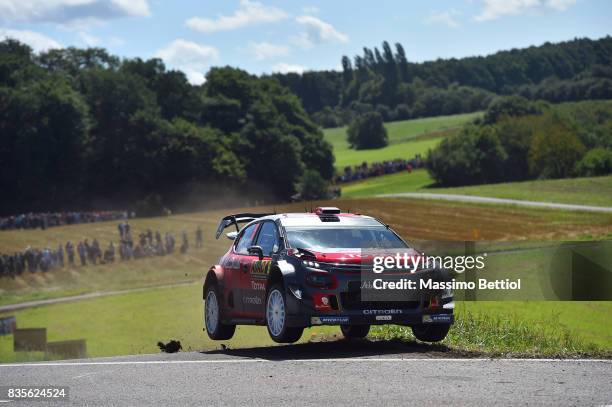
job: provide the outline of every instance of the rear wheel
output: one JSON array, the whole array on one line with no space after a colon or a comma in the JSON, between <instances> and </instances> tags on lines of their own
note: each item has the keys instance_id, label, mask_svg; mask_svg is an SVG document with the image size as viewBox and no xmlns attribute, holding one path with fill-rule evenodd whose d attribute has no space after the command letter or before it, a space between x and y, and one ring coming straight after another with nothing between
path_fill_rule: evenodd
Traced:
<instances>
[{"instance_id":1,"label":"rear wheel","mask_svg":"<svg viewBox=\"0 0 612 407\"><path fill-rule=\"evenodd\" d=\"M427 342L435 342L442 341L446 337L448 333L450 328L450 324L432 324L430 325L420 324L412 326L412 331L415 337L419 340Z\"/></svg>"},{"instance_id":2,"label":"rear wheel","mask_svg":"<svg viewBox=\"0 0 612 407\"><path fill-rule=\"evenodd\" d=\"M268 331L271 338L278 343L293 343L301 338L304 327L288 327L287 322L285 294L283 286L279 284L276 284L269 289L266 301L266 322Z\"/></svg>"},{"instance_id":3,"label":"rear wheel","mask_svg":"<svg viewBox=\"0 0 612 407\"><path fill-rule=\"evenodd\" d=\"M210 338L214 340L227 340L233 337L236 326L234 325L223 324L221 320L221 310L220 297L218 294L218 288L216 284L211 284L211 286L207 289L205 299L204 312L205 320L204 320L207 333Z\"/></svg>"},{"instance_id":4,"label":"rear wheel","mask_svg":"<svg viewBox=\"0 0 612 407\"><path fill-rule=\"evenodd\" d=\"M370 325L341 325L340 327L342 333L346 339L352 339L365 338L368 334L370 329Z\"/></svg>"}]
</instances>

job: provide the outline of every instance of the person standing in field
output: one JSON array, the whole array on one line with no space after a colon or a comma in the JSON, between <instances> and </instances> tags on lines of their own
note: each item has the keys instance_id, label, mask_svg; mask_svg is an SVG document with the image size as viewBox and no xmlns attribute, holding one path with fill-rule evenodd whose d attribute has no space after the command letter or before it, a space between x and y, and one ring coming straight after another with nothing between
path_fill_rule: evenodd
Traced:
<instances>
[{"instance_id":1,"label":"person standing in field","mask_svg":"<svg viewBox=\"0 0 612 407\"><path fill-rule=\"evenodd\" d=\"M189 246L188 241L188 239L186 231L182 231L182 243L180 248L180 252L181 254L185 254L187 251Z\"/></svg>"},{"instance_id":2,"label":"person standing in field","mask_svg":"<svg viewBox=\"0 0 612 407\"><path fill-rule=\"evenodd\" d=\"M87 258L88 252L86 247L84 243L83 242L79 242L77 246L78 253L80 258L81 266L86 266L87 262Z\"/></svg>"},{"instance_id":3,"label":"person standing in field","mask_svg":"<svg viewBox=\"0 0 612 407\"><path fill-rule=\"evenodd\" d=\"M203 232L200 226L199 225L196 231L196 248L202 248L203 246Z\"/></svg>"},{"instance_id":4,"label":"person standing in field","mask_svg":"<svg viewBox=\"0 0 612 407\"><path fill-rule=\"evenodd\" d=\"M68 262L70 266L74 266L74 254L75 256L74 248L73 244L69 241L68 241L65 246L65 250L68 258Z\"/></svg>"},{"instance_id":5,"label":"person standing in field","mask_svg":"<svg viewBox=\"0 0 612 407\"><path fill-rule=\"evenodd\" d=\"M58 245L57 254L57 262L59 267L63 268L64 266L64 252L63 248L61 244Z\"/></svg>"}]
</instances>

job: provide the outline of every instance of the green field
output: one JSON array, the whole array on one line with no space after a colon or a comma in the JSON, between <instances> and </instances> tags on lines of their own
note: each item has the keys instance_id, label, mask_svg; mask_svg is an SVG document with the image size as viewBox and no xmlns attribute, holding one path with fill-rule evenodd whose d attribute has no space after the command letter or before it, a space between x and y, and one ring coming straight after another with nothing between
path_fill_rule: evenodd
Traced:
<instances>
[{"instance_id":1,"label":"green field","mask_svg":"<svg viewBox=\"0 0 612 407\"><path fill-rule=\"evenodd\" d=\"M19 311L9 314L16 316L19 328L43 327L47 328L47 341L56 341L86 338L88 355L92 357L128 354L151 353L158 352L157 341L180 340L185 351L219 349L220 342L211 341L203 330L203 314L202 289L198 283L187 286L155 289L146 291L67 303L51 305ZM237 328L234 339L221 342L230 347L268 346L273 344L265 327L242 326ZM13 352L12 336L0 336L0 363L27 359L38 360L45 358L43 353L27 353ZM329 328L313 328L305 332L302 338L304 342L319 334L326 334L337 331Z\"/></svg>"},{"instance_id":2,"label":"green field","mask_svg":"<svg viewBox=\"0 0 612 407\"><path fill-rule=\"evenodd\" d=\"M411 173L405 172L370 178L343 185L342 190L342 196L348 198L373 196L383 194L407 192L421 192L467 195L524 200L602 206L612 206L612 176L527 181L448 188L434 188L434 182L425 169L419 169Z\"/></svg>"},{"instance_id":3,"label":"green field","mask_svg":"<svg viewBox=\"0 0 612 407\"><path fill-rule=\"evenodd\" d=\"M176 254L107 265L69 267L44 273L26 273L15 278L0 278L0 305L37 299L62 297L71 294L142 288L147 290L66 303L49 305L14 312L20 327L47 327L49 341L86 338L90 356L151 352L157 351L155 345L158 340L180 339L186 349L212 349L219 346L208 340L202 329L201 277L228 247L229 240L212 238L219 218L227 213L227 209L130 221L135 236L148 228L177 234L186 229L191 239L198 224L204 229L205 247L201 250L191 249L186 255ZM389 224L408 239L458 240L472 238L475 228L483 239L496 240L551 239L560 240L587 235L596 239L612 231L612 216L606 214L554 211L496 206L479 206L446 202L410 201L402 199L344 199L311 204L325 206L334 205L374 216ZM484 351L498 352L505 339L499 333L505 329L516 333L516 326L495 325L510 318L528 321L541 321L552 337L558 337L568 330L581 341L569 345L575 351L587 349L590 341L605 349L611 348L610 325L606 321L610 314L610 303L522 303L469 303L457 311L466 315L465 321L476 320L487 342L481 346ZM99 222L40 230L0 231L0 253L22 250L28 245L56 247L59 242L97 237L105 248L109 240L117 240L117 222ZM234 339L225 343L232 347L272 345L264 327L240 327ZM42 354L13 354L11 336L0 337L0 361L42 359ZM301 340L337 333L337 328L316 328L308 331ZM478 340L470 338L470 344L451 336L447 344L458 349L478 347ZM303 203L277 205L278 212L303 211ZM554 354L564 343L554 342L541 354ZM467 313L486 314L491 317L484 320L467 317ZM234 209L235 211L269 211L271 207ZM188 284L165 288L150 288L154 285L178 283ZM529 343L523 343L523 351L537 353ZM459 332L474 332L473 325L469 331L461 324ZM533 338L542 337L539 330Z\"/></svg>"},{"instance_id":4,"label":"green field","mask_svg":"<svg viewBox=\"0 0 612 407\"><path fill-rule=\"evenodd\" d=\"M89 357L159 352L156 346L157 341L180 340L185 351L219 349L221 342L231 348L275 345L269 338L265 327L240 326L230 341L212 342L202 330L203 311L200 285L194 284L189 286L158 289L34 308L15 312L19 327L47 327L48 341L86 339ZM572 355L579 352L598 352L612 349L612 335L609 319L612 309L612 302L471 302L458 304L457 315L460 322L445 343L454 348L497 353L509 348L521 353ZM44 359L44 353L21 353L12 351L12 335L0 337L0 362ZM306 330L301 342L339 334L338 327L317 327ZM406 328L397 327L384 329L378 328L373 331L373 337L395 337L399 335L412 339ZM533 333L546 332L548 345L543 341L533 344ZM559 345L568 334L573 338L568 350ZM520 324L522 338L516 338L517 320ZM477 338L463 338L467 334L474 335L477 330Z\"/></svg>"},{"instance_id":5,"label":"green field","mask_svg":"<svg viewBox=\"0 0 612 407\"><path fill-rule=\"evenodd\" d=\"M425 189L433 184L433 180L425 169L418 169L411 172L403 171L398 173L375 177L370 178L341 185L342 198L370 197L383 194L403 192L435 192L435 190Z\"/></svg>"},{"instance_id":6,"label":"green field","mask_svg":"<svg viewBox=\"0 0 612 407\"><path fill-rule=\"evenodd\" d=\"M412 158L416 154L425 154L431 148L435 147L444 137L450 131L459 129L464 124L482 115L478 113L472 113L402 121L385 123L389 137L389 145L384 148L372 150L351 150L346 140L346 133L347 127L331 128L324 130L325 139L331 143L334 149L335 163L337 169L341 169L346 166L360 164L365 161L370 162L389 160L399 158ZM424 134L428 136L423 139Z\"/></svg>"}]
</instances>

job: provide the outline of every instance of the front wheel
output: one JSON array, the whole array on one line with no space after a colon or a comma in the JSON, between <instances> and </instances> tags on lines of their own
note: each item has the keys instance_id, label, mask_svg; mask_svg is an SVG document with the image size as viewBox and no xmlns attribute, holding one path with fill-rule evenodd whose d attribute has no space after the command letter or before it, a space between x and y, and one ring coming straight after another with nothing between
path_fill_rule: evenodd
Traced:
<instances>
[{"instance_id":1,"label":"front wheel","mask_svg":"<svg viewBox=\"0 0 612 407\"><path fill-rule=\"evenodd\" d=\"M236 326L232 325L223 324L221 320L221 311L220 298L218 294L218 289L216 284L212 284L207 290L206 292L204 309L205 323L206 330L209 337L214 340L227 340L232 338L234 334Z\"/></svg>"},{"instance_id":2,"label":"front wheel","mask_svg":"<svg viewBox=\"0 0 612 407\"><path fill-rule=\"evenodd\" d=\"M446 337L448 333L450 328L450 324L432 324L430 325L420 324L412 326L412 331L414 335L418 340L428 342L437 342L442 341Z\"/></svg>"},{"instance_id":3,"label":"front wheel","mask_svg":"<svg viewBox=\"0 0 612 407\"><path fill-rule=\"evenodd\" d=\"M340 326L343 336L347 339L356 339L365 338L368 334L370 329L370 325L342 325Z\"/></svg>"},{"instance_id":4,"label":"front wheel","mask_svg":"<svg viewBox=\"0 0 612 407\"><path fill-rule=\"evenodd\" d=\"M298 327L288 327L286 324L287 322L285 294L283 286L278 284L271 287L268 293L266 301L266 322L268 331L271 338L278 343L293 343L300 339L304 328Z\"/></svg>"}]
</instances>

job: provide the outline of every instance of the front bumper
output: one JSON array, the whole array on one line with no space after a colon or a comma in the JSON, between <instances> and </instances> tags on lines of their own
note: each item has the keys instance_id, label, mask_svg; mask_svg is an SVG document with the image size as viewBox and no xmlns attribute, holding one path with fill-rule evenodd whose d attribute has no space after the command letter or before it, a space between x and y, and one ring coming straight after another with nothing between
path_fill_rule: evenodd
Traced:
<instances>
[{"instance_id":1,"label":"front bumper","mask_svg":"<svg viewBox=\"0 0 612 407\"><path fill-rule=\"evenodd\" d=\"M375 315L371 314L342 314L292 315L287 316L287 326L306 327L321 325L379 325L388 324L407 325L409 326L423 324L452 324L454 320L453 310L439 309L441 310L425 310L421 311L409 310L405 310L407 313L399 313L391 314L379 313ZM374 311L385 311L383 310L371 310Z\"/></svg>"},{"instance_id":2,"label":"front bumper","mask_svg":"<svg viewBox=\"0 0 612 407\"><path fill-rule=\"evenodd\" d=\"M304 284L290 286L287 292L287 326L304 327L323 325L371 325L394 324L404 325L437 324L452 324L454 320L453 312L454 306L452 292L439 290L417 290L405 295L401 293L393 299L384 300L380 297L375 301L362 301L360 288L362 284L359 273L335 273L336 283L332 289L317 289ZM445 280L444 274L436 270L432 270L416 275L410 275L409 278L432 278L438 280ZM326 309L322 309L319 301L321 296L327 297L329 305ZM301 295L295 295L298 290Z\"/></svg>"}]
</instances>

